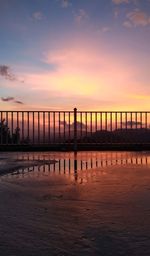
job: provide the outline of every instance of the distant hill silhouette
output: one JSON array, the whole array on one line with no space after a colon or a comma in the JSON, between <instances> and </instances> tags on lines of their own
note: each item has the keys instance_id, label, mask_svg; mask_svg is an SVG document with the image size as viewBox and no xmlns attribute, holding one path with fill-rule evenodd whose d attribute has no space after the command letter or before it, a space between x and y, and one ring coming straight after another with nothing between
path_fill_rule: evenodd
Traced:
<instances>
[{"instance_id":1,"label":"distant hill silhouette","mask_svg":"<svg viewBox=\"0 0 150 256\"><path fill-rule=\"evenodd\" d=\"M78 142L83 143L150 143L150 129L143 128L140 128L136 129L119 129L112 131L103 130L97 131L91 134L88 133L88 135L83 137L82 139L78 139Z\"/></svg>"}]
</instances>

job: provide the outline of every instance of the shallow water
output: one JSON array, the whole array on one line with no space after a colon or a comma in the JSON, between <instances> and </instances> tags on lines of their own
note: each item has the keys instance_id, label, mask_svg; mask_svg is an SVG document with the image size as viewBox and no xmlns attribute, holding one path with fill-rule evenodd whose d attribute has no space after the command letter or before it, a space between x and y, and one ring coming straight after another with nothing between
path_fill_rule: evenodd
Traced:
<instances>
[{"instance_id":1,"label":"shallow water","mask_svg":"<svg viewBox=\"0 0 150 256\"><path fill-rule=\"evenodd\" d=\"M150 168L150 153L146 152L141 153L119 152L81 152L76 155L72 153L45 153L17 153L1 154L0 175L0 255L16 256L27 255L31 256L36 255L44 256L51 255L114 255L141 256L150 255ZM30 166L26 167L26 162L31 162ZM16 165L20 160L23 166ZM13 162L13 171L9 168ZM50 163L49 160L57 160ZM31 163L36 162L35 166ZM15 162L16 171L14 167Z\"/></svg>"}]
</instances>

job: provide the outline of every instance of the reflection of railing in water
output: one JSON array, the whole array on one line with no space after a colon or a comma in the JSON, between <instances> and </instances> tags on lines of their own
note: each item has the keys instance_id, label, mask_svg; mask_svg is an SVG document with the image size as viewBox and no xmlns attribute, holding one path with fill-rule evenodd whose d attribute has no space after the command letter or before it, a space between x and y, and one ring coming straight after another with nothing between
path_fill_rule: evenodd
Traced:
<instances>
[{"instance_id":1,"label":"reflection of railing in water","mask_svg":"<svg viewBox=\"0 0 150 256\"><path fill-rule=\"evenodd\" d=\"M56 155L48 154L42 155L44 154L29 154L27 153L22 155L18 153L17 160L26 160L33 161L33 163L32 167L23 167L11 173L4 175L6 177L12 177L12 175L22 175L23 178L25 174L26 175L29 174L33 175L34 171L36 173L42 172L46 174L48 173L57 174L55 173L62 174L77 174L77 172L90 170L94 170L99 168L103 171L105 167L117 166L130 165L141 165L145 166L150 164L150 157L146 155L142 155L127 153L119 153L117 154L113 153L107 154L109 153L103 154L91 154L86 153L85 155L81 153L82 154L66 154L60 153L60 156ZM43 160L38 166L36 163L34 167L34 160ZM47 160L54 160L55 158L56 162L51 164L46 163Z\"/></svg>"}]
</instances>

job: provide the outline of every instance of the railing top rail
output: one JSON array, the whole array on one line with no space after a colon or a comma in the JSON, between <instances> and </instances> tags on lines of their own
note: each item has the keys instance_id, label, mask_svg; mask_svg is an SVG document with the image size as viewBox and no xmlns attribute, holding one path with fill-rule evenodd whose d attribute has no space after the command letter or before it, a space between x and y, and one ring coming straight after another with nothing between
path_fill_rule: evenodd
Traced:
<instances>
[{"instance_id":1,"label":"railing top rail","mask_svg":"<svg viewBox=\"0 0 150 256\"><path fill-rule=\"evenodd\" d=\"M37 111L36 109L36 111L32 110L34 111L30 110L31 111L23 110L19 110L21 111L15 110L0 110L0 113L4 112L7 113L12 113L10 112L17 113L74 113L74 111L49 111L45 110L47 111L43 110L45 111L41 110Z\"/></svg>"},{"instance_id":2,"label":"railing top rail","mask_svg":"<svg viewBox=\"0 0 150 256\"><path fill-rule=\"evenodd\" d=\"M4 112L7 113L13 112L14 113L74 113L73 109L72 111L66 110L64 111L60 110L62 111L55 110L57 111L49 110L38 110L40 111L36 110L0 110L0 113ZM150 113L150 111L139 111L135 110L131 111L88 111L82 110L84 111L78 111L77 109L77 113Z\"/></svg>"},{"instance_id":3,"label":"railing top rail","mask_svg":"<svg viewBox=\"0 0 150 256\"><path fill-rule=\"evenodd\" d=\"M150 113L150 111L76 111L79 113Z\"/></svg>"}]
</instances>

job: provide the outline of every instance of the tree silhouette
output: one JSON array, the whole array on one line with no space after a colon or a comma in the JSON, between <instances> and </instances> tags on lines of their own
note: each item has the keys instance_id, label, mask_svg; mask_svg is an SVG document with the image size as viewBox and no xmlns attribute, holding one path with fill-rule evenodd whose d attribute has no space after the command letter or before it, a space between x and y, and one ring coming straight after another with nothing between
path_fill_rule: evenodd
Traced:
<instances>
[{"instance_id":1,"label":"tree silhouette","mask_svg":"<svg viewBox=\"0 0 150 256\"><path fill-rule=\"evenodd\" d=\"M19 144L20 142L20 128L18 127L15 128L15 132L14 132L11 137L10 132L10 130L6 121L4 120L6 119L2 119L2 121L0 123L0 143L3 144Z\"/></svg>"},{"instance_id":2,"label":"tree silhouette","mask_svg":"<svg viewBox=\"0 0 150 256\"><path fill-rule=\"evenodd\" d=\"M5 123L5 119L3 119L0 123L0 140L1 144L4 144L11 143L10 129L9 128L6 122Z\"/></svg>"}]
</instances>

